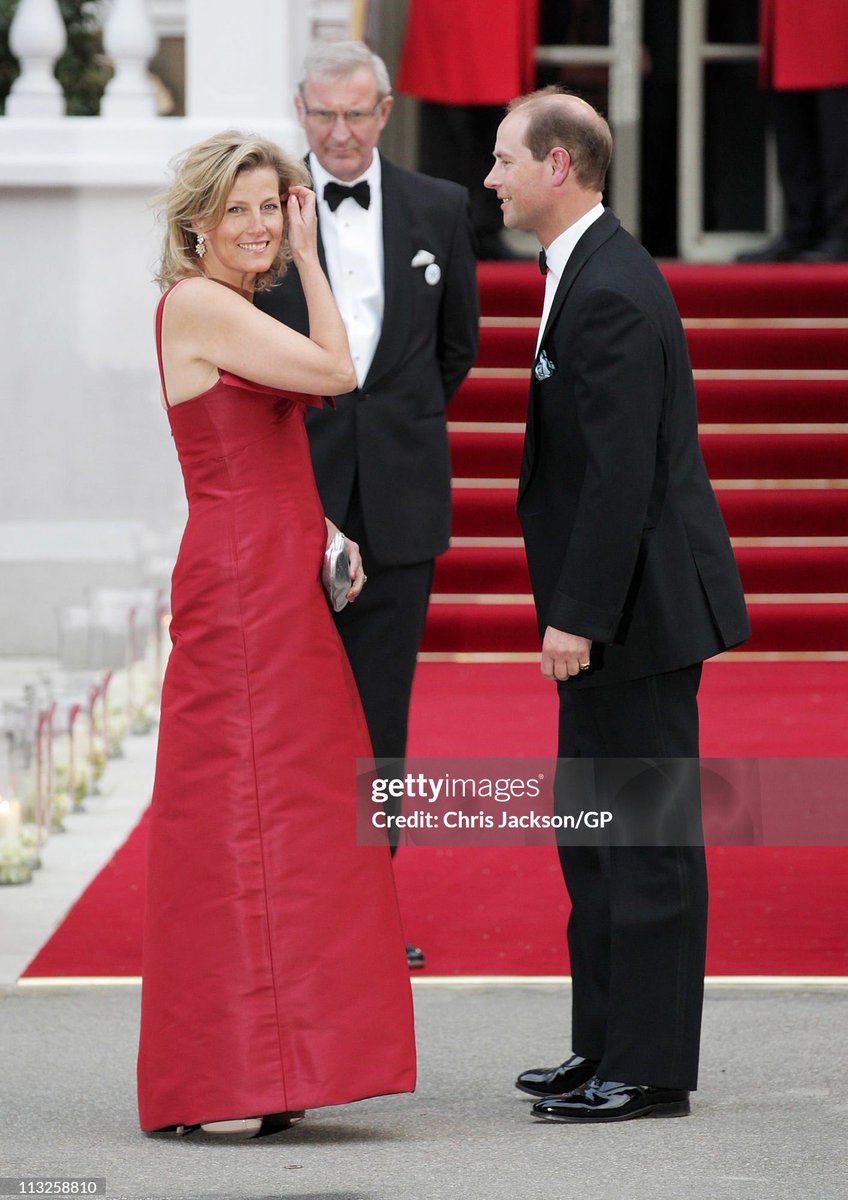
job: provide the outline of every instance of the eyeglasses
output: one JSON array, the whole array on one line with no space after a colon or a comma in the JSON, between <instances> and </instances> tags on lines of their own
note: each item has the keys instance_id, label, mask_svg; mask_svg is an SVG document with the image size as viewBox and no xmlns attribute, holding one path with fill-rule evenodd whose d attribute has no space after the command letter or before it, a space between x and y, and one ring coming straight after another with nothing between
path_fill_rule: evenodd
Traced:
<instances>
[{"instance_id":1,"label":"eyeglasses","mask_svg":"<svg viewBox=\"0 0 848 1200\"><path fill-rule=\"evenodd\" d=\"M385 99L381 98L371 110L364 111L360 110L339 111L322 109L312 109L304 106L304 114L312 119L316 124L327 127L334 125L337 120L342 119L347 125L355 127L363 125L374 117Z\"/></svg>"}]
</instances>

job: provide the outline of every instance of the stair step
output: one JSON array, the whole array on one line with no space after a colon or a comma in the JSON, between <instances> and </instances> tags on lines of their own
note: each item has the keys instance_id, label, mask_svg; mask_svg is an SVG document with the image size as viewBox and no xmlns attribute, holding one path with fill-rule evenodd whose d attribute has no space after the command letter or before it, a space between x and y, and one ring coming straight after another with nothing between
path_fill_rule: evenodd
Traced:
<instances>
[{"instance_id":1,"label":"stair step","mask_svg":"<svg viewBox=\"0 0 848 1200\"><path fill-rule=\"evenodd\" d=\"M848 338L843 328L697 328L687 330L687 341L693 369L848 370ZM483 326L480 330L480 343L476 366L488 368L528 368L534 357L537 330L529 325L504 326Z\"/></svg>"},{"instance_id":2,"label":"stair step","mask_svg":"<svg viewBox=\"0 0 848 1200\"><path fill-rule=\"evenodd\" d=\"M780 536L848 536L848 488L792 489L783 490L775 489L753 488L749 489L718 489L716 495L730 535L735 537Z\"/></svg>"},{"instance_id":3,"label":"stair step","mask_svg":"<svg viewBox=\"0 0 848 1200\"><path fill-rule=\"evenodd\" d=\"M800 380L696 379L696 392L699 421L703 423L774 423L781 424L848 421L848 378L841 380Z\"/></svg>"},{"instance_id":4,"label":"stair step","mask_svg":"<svg viewBox=\"0 0 848 1200\"><path fill-rule=\"evenodd\" d=\"M740 537L806 537L848 536L848 488L788 489L751 488L747 489L719 489L716 494L730 535ZM516 512L516 487L500 488L455 488L453 494L453 512L452 533L453 537L520 537L521 531Z\"/></svg>"},{"instance_id":5,"label":"stair step","mask_svg":"<svg viewBox=\"0 0 848 1200\"><path fill-rule=\"evenodd\" d=\"M527 374L519 378L496 379L471 375L466 378L449 404L447 412L449 421L506 422L523 421L526 416L528 400L529 368Z\"/></svg>"},{"instance_id":6,"label":"stair step","mask_svg":"<svg viewBox=\"0 0 848 1200\"><path fill-rule=\"evenodd\" d=\"M686 330L686 336L693 369L739 369L766 368L779 370L800 369L815 371L848 369L848 337L844 328L698 328Z\"/></svg>"},{"instance_id":7,"label":"stair step","mask_svg":"<svg viewBox=\"0 0 848 1200\"><path fill-rule=\"evenodd\" d=\"M452 522L451 533L453 537L518 537L522 535L516 512L516 487L477 488L455 487L452 494Z\"/></svg>"},{"instance_id":8,"label":"stair step","mask_svg":"<svg viewBox=\"0 0 848 1200\"><path fill-rule=\"evenodd\" d=\"M738 265L734 264L704 265L660 261L659 266L669 284L682 316L695 318L724 317L848 317L848 265L762 264ZM482 312L489 316L536 316L541 313L544 294L544 281L534 260L523 263L482 262L477 266Z\"/></svg>"},{"instance_id":9,"label":"stair step","mask_svg":"<svg viewBox=\"0 0 848 1200\"><path fill-rule=\"evenodd\" d=\"M846 541L848 527L848 331L840 327L848 316L848 264L708 265L660 263L686 324L686 334L695 373L701 449L735 547L754 629L745 652L844 652L848 645L848 545L803 544L804 540ZM422 649L425 653L539 653L539 640L515 505L530 373L545 286L534 262L479 264L482 313L503 323L483 323L478 365L450 403L449 414L454 486L453 538L517 539L515 545L454 546L437 561L434 589ZM773 539L780 544L744 544L747 539Z\"/></svg>"},{"instance_id":10,"label":"stair step","mask_svg":"<svg viewBox=\"0 0 848 1200\"><path fill-rule=\"evenodd\" d=\"M823 265L791 264L725 264L701 265L676 262L661 262L660 267L672 291L679 310L684 318L735 317L848 317L848 266L843 264Z\"/></svg>"},{"instance_id":11,"label":"stair step","mask_svg":"<svg viewBox=\"0 0 848 1200\"><path fill-rule=\"evenodd\" d=\"M700 379L695 382L700 423L822 423L848 422L848 380L798 380ZM529 369L521 378L468 377L450 402L448 414L450 422L523 422L527 413Z\"/></svg>"},{"instance_id":12,"label":"stair step","mask_svg":"<svg viewBox=\"0 0 848 1200\"><path fill-rule=\"evenodd\" d=\"M848 545L836 547L784 546L775 547L747 546L737 547L735 553L746 594L831 594L848 593ZM436 560L433 595L460 595L491 594L526 596L530 594L531 586L523 547L453 547Z\"/></svg>"},{"instance_id":13,"label":"stair step","mask_svg":"<svg viewBox=\"0 0 848 1200\"><path fill-rule=\"evenodd\" d=\"M848 434L702 434L699 440L709 476L715 479L839 479L848 477Z\"/></svg>"},{"instance_id":14,"label":"stair step","mask_svg":"<svg viewBox=\"0 0 848 1200\"><path fill-rule=\"evenodd\" d=\"M848 477L848 434L758 434L701 434L700 442L709 475L714 479L843 479ZM450 432L452 474L455 479L518 479L524 434L499 432Z\"/></svg>"},{"instance_id":15,"label":"stair step","mask_svg":"<svg viewBox=\"0 0 848 1200\"><path fill-rule=\"evenodd\" d=\"M540 646L534 611L531 604L499 605L483 605L432 603L429 608L421 650L425 653L538 653ZM820 652L845 651L848 626L848 604L754 604L748 605L753 634L741 649L759 652L791 651Z\"/></svg>"}]
</instances>

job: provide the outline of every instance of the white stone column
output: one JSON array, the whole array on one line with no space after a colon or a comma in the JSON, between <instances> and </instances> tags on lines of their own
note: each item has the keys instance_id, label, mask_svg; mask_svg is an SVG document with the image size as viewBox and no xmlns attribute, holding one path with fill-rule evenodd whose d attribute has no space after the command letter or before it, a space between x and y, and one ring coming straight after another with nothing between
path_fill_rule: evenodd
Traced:
<instances>
[{"instance_id":1,"label":"white stone column","mask_svg":"<svg viewBox=\"0 0 848 1200\"><path fill-rule=\"evenodd\" d=\"M115 73L106 87L101 104L100 115L107 118L152 117L156 115L156 98L154 85L147 73L147 64L156 52L158 40L145 0L115 0L104 21L103 36L104 48L112 60Z\"/></svg>"},{"instance_id":2,"label":"white stone column","mask_svg":"<svg viewBox=\"0 0 848 1200\"><path fill-rule=\"evenodd\" d=\"M308 5L302 0L193 0L186 0L186 112L188 119L216 121L220 127L245 127L293 125L292 100L307 42L309 24Z\"/></svg>"},{"instance_id":3,"label":"white stone column","mask_svg":"<svg viewBox=\"0 0 848 1200\"><path fill-rule=\"evenodd\" d=\"M64 51L67 41L66 31L57 0L20 0L9 30L10 48L19 61L21 72L12 85L6 104L6 116L11 117L60 117L65 115L65 103L62 89L54 73L55 64Z\"/></svg>"}]
</instances>

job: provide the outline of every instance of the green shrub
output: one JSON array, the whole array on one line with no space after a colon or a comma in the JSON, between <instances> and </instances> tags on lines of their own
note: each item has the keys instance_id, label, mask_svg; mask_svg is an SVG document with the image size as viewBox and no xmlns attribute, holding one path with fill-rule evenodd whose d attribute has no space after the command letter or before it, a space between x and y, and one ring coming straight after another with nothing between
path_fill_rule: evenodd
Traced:
<instances>
[{"instance_id":1,"label":"green shrub","mask_svg":"<svg viewBox=\"0 0 848 1200\"><path fill-rule=\"evenodd\" d=\"M67 47L56 67L56 74L64 91L69 115L97 115L103 91L111 75L111 69L103 60L103 54L98 0L57 0L67 29ZM12 84L19 73L19 66L9 47L8 33L19 0L0 0L0 102L4 103Z\"/></svg>"}]
</instances>

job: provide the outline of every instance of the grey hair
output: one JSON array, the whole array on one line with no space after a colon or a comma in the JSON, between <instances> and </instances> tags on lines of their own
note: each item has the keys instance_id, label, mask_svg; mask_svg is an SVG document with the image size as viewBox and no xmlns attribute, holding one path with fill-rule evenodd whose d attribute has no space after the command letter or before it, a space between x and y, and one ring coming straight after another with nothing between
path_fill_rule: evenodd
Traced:
<instances>
[{"instance_id":1,"label":"grey hair","mask_svg":"<svg viewBox=\"0 0 848 1200\"><path fill-rule=\"evenodd\" d=\"M341 77L346 76L363 67L372 70L376 81L379 100L391 94L391 83L387 68L383 60L360 41L338 41L315 44L304 59L303 76L298 86L301 95L308 79L317 76Z\"/></svg>"}]
</instances>

